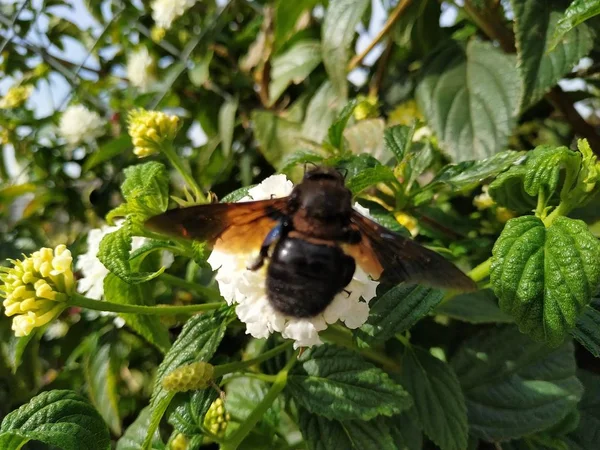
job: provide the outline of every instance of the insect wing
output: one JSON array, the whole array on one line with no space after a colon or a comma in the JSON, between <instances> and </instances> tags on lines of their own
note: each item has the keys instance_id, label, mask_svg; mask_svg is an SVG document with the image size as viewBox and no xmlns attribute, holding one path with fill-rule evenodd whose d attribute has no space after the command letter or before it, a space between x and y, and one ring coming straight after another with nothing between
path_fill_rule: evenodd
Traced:
<instances>
[{"instance_id":1,"label":"insect wing","mask_svg":"<svg viewBox=\"0 0 600 450\"><path fill-rule=\"evenodd\" d=\"M349 246L346 250L373 278L377 279L381 276L394 283L407 282L422 283L435 287L468 291L476 290L476 284L455 266L440 255L403 236L389 230L369 219L354 211L351 219L354 227L361 233L362 241L355 245Z\"/></svg>"},{"instance_id":2,"label":"insect wing","mask_svg":"<svg viewBox=\"0 0 600 450\"><path fill-rule=\"evenodd\" d=\"M221 251L245 253L251 252L259 248L270 230L277 225L279 220L284 217L287 206L287 198L235 203L221 203L195 206L184 208L174 209L153 217L146 222L146 226L150 229L158 232L175 236L209 242Z\"/></svg>"}]
</instances>

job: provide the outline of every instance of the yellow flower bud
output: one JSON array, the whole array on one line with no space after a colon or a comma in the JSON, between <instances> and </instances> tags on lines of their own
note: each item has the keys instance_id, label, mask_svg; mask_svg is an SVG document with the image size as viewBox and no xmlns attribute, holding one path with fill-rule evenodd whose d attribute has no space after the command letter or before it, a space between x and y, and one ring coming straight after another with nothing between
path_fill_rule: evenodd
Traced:
<instances>
[{"instance_id":1,"label":"yellow flower bud","mask_svg":"<svg viewBox=\"0 0 600 450\"><path fill-rule=\"evenodd\" d=\"M64 245L60 245L54 250L47 248L43 248L22 260L11 260L12 268L0 268L0 296L5 298L3 304L6 316L14 316L12 326L14 332L17 337L26 336L35 328L45 325L59 315L66 307L66 300L74 291L74 279L72 271L72 259L70 251Z\"/></svg>"},{"instance_id":2,"label":"yellow flower bud","mask_svg":"<svg viewBox=\"0 0 600 450\"><path fill-rule=\"evenodd\" d=\"M229 413L226 412L225 406L221 398L217 398L210 406L204 419L204 427L217 437L224 437L230 417Z\"/></svg>"},{"instance_id":3,"label":"yellow flower bud","mask_svg":"<svg viewBox=\"0 0 600 450\"><path fill-rule=\"evenodd\" d=\"M419 110L417 104L415 100L412 99L398 105L389 115L388 122L389 125L405 125L409 126L412 125L415 120L423 120L423 116Z\"/></svg>"},{"instance_id":4,"label":"yellow flower bud","mask_svg":"<svg viewBox=\"0 0 600 450\"><path fill-rule=\"evenodd\" d=\"M27 85L21 86L17 85L10 88L2 99L0 99L0 109L11 109L19 107L28 99L33 89L33 85Z\"/></svg>"},{"instance_id":5,"label":"yellow flower bud","mask_svg":"<svg viewBox=\"0 0 600 450\"><path fill-rule=\"evenodd\" d=\"M499 222L504 223L513 218L516 217L515 213L512 211L504 207L498 207L496 211L496 217Z\"/></svg>"},{"instance_id":6,"label":"yellow flower bud","mask_svg":"<svg viewBox=\"0 0 600 450\"><path fill-rule=\"evenodd\" d=\"M166 34L166 29L162 27L154 26L151 30L151 38L153 42L157 43L163 40Z\"/></svg>"},{"instance_id":7,"label":"yellow flower bud","mask_svg":"<svg viewBox=\"0 0 600 450\"><path fill-rule=\"evenodd\" d=\"M188 448L189 443L187 438L181 433L180 433L176 435L174 439L170 442L169 447L170 450L187 450Z\"/></svg>"},{"instance_id":8,"label":"yellow flower bud","mask_svg":"<svg viewBox=\"0 0 600 450\"><path fill-rule=\"evenodd\" d=\"M395 213L395 217L398 223L406 227L413 237L417 235L419 231L418 224L417 220L413 216L400 212Z\"/></svg>"},{"instance_id":9,"label":"yellow flower bud","mask_svg":"<svg viewBox=\"0 0 600 450\"><path fill-rule=\"evenodd\" d=\"M473 201L474 206L479 210L484 210L489 208L493 206L494 202L490 195L489 196L488 190L489 186L485 185L482 189L482 194L476 196Z\"/></svg>"},{"instance_id":10,"label":"yellow flower bud","mask_svg":"<svg viewBox=\"0 0 600 450\"><path fill-rule=\"evenodd\" d=\"M208 363L200 361L188 365L182 366L174 370L165 377L162 382L163 387L170 391L183 392L191 390L195 390L204 389L209 386L213 376L214 370L214 366Z\"/></svg>"},{"instance_id":11,"label":"yellow flower bud","mask_svg":"<svg viewBox=\"0 0 600 450\"><path fill-rule=\"evenodd\" d=\"M368 96L359 95L357 98L359 102L354 110L353 116L357 120L361 120L369 118L377 117L379 113L378 108L378 97L370 95Z\"/></svg>"},{"instance_id":12,"label":"yellow flower bud","mask_svg":"<svg viewBox=\"0 0 600 450\"><path fill-rule=\"evenodd\" d=\"M161 147L164 143L172 141L175 137L179 128L179 118L176 116L171 116L159 111L147 111L140 108L129 113L129 120L128 132L132 139L134 146L134 153L139 157L145 157L160 151Z\"/></svg>"}]
</instances>

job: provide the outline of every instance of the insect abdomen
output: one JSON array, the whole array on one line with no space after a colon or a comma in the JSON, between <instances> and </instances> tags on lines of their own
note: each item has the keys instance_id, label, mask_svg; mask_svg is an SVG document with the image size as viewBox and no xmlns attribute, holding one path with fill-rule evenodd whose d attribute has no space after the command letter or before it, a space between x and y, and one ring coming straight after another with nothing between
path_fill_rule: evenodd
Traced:
<instances>
[{"instance_id":1,"label":"insect abdomen","mask_svg":"<svg viewBox=\"0 0 600 450\"><path fill-rule=\"evenodd\" d=\"M345 254L338 246L313 244L302 239L285 237L276 244L268 267L266 283L268 297L273 307L284 314L296 317L312 317L322 312L331 302L336 294L342 291L350 282L355 270L355 263L353 259Z\"/></svg>"}]
</instances>

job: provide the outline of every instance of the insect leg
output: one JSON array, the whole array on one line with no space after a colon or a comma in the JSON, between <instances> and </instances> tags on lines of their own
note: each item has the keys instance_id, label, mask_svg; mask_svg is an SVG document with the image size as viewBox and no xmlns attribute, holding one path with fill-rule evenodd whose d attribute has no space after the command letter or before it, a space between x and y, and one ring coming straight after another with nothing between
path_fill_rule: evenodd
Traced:
<instances>
[{"instance_id":1,"label":"insect leg","mask_svg":"<svg viewBox=\"0 0 600 450\"><path fill-rule=\"evenodd\" d=\"M281 237L285 223L279 222L267 235L261 246L259 256L247 266L247 269L254 271L260 269L263 265L265 260L268 256L268 252L270 247L275 241Z\"/></svg>"}]
</instances>

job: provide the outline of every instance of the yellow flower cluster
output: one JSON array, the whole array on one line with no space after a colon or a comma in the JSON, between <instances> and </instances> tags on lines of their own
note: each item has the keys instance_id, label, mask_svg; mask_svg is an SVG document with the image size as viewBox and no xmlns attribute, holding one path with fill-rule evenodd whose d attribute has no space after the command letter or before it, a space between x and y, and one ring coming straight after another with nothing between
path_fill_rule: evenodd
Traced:
<instances>
[{"instance_id":1,"label":"yellow flower cluster","mask_svg":"<svg viewBox=\"0 0 600 450\"><path fill-rule=\"evenodd\" d=\"M189 445L189 442L185 435L181 433L180 433L175 436L170 443L169 448L171 450L187 450Z\"/></svg>"},{"instance_id":2,"label":"yellow flower cluster","mask_svg":"<svg viewBox=\"0 0 600 450\"><path fill-rule=\"evenodd\" d=\"M11 109L16 108L22 105L29 97L33 89L32 85L22 85L14 86L9 89L4 97L0 99L0 109Z\"/></svg>"},{"instance_id":3,"label":"yellow flower cluster","mask_svg":"<svg viewBox=\"0 0 600 450\"><path fill-rule=\"evenodd\" d=\"M204 419L204 427L214 435L218 437L224 437L228 423L230 420L230 414L226 412L223 400L221 398L217 398L211 405Z\"/></svg>"},{"instance_id":4,"label":"yellow flower cluster","mask_svg":"<svg viewBox=\"0 0 600 450\"><path fill-rule=\"evenodd\" d=\"M368 96L359 95L357 98L359 102L354 110L353 116L356 120L360 120L377 117L379 114L379 104L377 96L370 95Z\"/></svg>"},{"instance_id":5,"label":"yellow flower cluster","mask_svg":"<svg viewBox=\"0 0 600 450\"><path fill-rule=\"evenodd\" d=\"M170 391L181 392L192 390L204 389L209 386L212 380L214 371L214 366L208 363L199 361L188 365L182 366L172 371L163 379L162 384L164 388Z\"/></svg>"},{"instance_id":6,"label":"yellow flower cluster","mask_svg":"<svg viewBox=\"0 0 600 450\"><path fill-rule=\"evenodd\" d=\"M159 152L162 144L174 139L179 128L179 117L170 115L157 111L148 111L141 109L137 109L130 113L128 119L129 124L128 128L128 132L132 139L134 146L134 153L139 157L146 157Z\"/></svg>"},{"instance_id":7,"label":"yellow flower cluster","mask_svg":"<svg viewBox=\"0 0 600 450\"><path fill-rule=\"evenodd\" d=\"M404 125L411 126L415 120L423 121L423 116L420 111L416 102L414 99L411 99L399 105L389 114L388 121L388 125Z\"/></svg>"},{"instance_id":8,"label":"yellow flower cluster","mask_svg":"<svg viewBox=\"0 0 600 450\"><path fill-rule=\"evenodd\" d=\"M0 279L3 283L0 287L0 296L6 298L3 302L6 316L13 316L12 328L17 337L29 335L34 328L40 327L48 323L61 313L67 305L66 301L74 291L75 286L72 268L72 257L70 251L63 245L58 245L54 251L49 248L43 248L22 260L11 260L12 268L0 268Z\"/></svg>"}]
</instances>

